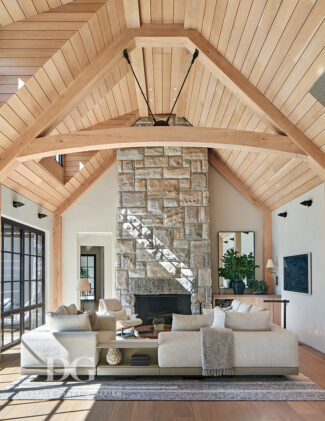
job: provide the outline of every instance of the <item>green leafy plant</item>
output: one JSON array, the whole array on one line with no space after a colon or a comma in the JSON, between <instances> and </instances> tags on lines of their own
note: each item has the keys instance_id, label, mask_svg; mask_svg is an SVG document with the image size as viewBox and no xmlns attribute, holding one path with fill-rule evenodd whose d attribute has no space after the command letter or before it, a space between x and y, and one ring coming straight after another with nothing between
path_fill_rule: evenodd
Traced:
<instances>
[{"instance_id":1,"label":"green leafy plant","mask_svg":"<svg viewBox=\"0 0 325 421\"><path fill-rule=\"evenodd\" d=\"M262 294L267 294L269 288L267 284L264 280L255 280L251 279L253 280L248 281L248 287L252 289L255 292Z\"/></svg>"},{"instance_id":2,"label":"green leafy plant","mask_svg":"<svg viewBox=\"0 0 325 421\"><path fill-rule=\"evenodd\" d=\"M153 320L153 325L165 324L165 320L166 319L162 318L155 317Z\"/></svg>"},{"instance_id":3,"label":"green leafy plant","mask_svg":"<svg viewBox=\"0 0 325 421\"><path fill-rule=\"evenodd\" d=\"M253 279L255 274L255 269L259 267L258 265L255 265L255 261L253 253L245 254L240 256L239 252L232 249L229 249L224 255L222 259L223 266L218 268L219 277L220 276L231 281L240 280L244 280L246 277L248 281L249 280Z\"/></svg>"}]
</instances>

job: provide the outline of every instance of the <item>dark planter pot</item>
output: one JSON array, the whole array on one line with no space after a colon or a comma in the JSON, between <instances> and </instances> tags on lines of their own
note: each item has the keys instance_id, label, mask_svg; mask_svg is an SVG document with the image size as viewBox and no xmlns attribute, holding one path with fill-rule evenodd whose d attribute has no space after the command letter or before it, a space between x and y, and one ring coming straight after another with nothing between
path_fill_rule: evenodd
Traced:
<instances>
[{"instance_id":1,"label":"dark planter pot","mask_svg":"<svg viewBox=\"0 0 325 421\"><path fill-rule=\"evenodd\" d=\"M235 280L237 281L233 281L232 287L233 287L234 294L239 295L240 295L244 294L245 288L245 283L241 280Z\"/></svg>"},{"instance_id":2,"label":"dark planter pot","mask_svg":"<svg viewBox=\"0 0 325 421\"><path fill-rule=\"evenodd\" d=\"M255 291L254 290L253 295L263 295L264 293L260 291Z\"/></svg>"}]
</instances>

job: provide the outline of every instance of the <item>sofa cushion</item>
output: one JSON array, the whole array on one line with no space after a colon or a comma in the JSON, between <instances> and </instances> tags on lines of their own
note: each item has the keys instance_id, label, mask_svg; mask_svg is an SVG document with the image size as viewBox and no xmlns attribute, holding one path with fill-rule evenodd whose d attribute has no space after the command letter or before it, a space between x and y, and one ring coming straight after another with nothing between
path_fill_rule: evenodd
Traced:
<instances>
[{"instance_id":1,"label":"sofa cushion","mask_svg":"<svg viewBox=\"0 0 325 421\"><path fill-rule=\"evenodd\" d=\"M109 331L98 331L97 334L97 343L105 343L110 342L115 340L116 338L115 332Z\"/></svg>"},{"instance_id":2,"label":"sofa cushion","mask_svg":"<svg viewBox=\"0 0 325 421\"><path fill-rule=\"evenodd\" d=\"M225 327L231 329L235 331L266 331L270 330L270 311L261 311L263 312L251 313L229 312L225 312Z\"/></svg>"},{"instance_id":3,"label":"sofa cushion","mask_svg":"<svg viewBox=\"0 0 325 421\"><path fill-rule=\"evenodd\" d=\"M79 315L59 315L49 312L51 313L47 313L47 323L50 328L52 332L61 332L90 331L91 327L88 314L84 313Z\"/></svg>"},{"instance_id":4,"label":"sofa cushion","mask_svg":"<svg viewBox=\"0 0 325 421\"><path fill-rule=\"evenodd\" d=\"M78 312L77 308L75 304L71 304L67 306L64 306L68 315L77 315L78 313Z\"/></svg>"},{"instance_id":5,"label":"sofa cushion","mask_svg":"<svg viewBox=\"0 0 325 421\"><path fill-rule=\"evenodd\" d=\"M98 327L98 321L96 312L92 309L91 309L86 312L87 316L88 315L92 331L95 331L99 330Z\"/></svg>"},{"instance_id":6,"label":"sofa cushion","mask_svg":"<svg viewBox=\"0 0 325 421\"><path fill-rule=\"evenodd\" d=\"M237 309L237 312L244 313L249 313L252 306L245 303L244 302L240 302L240 304Z\"/></svg>"},{"instance_id":7,"label":"sofa cushion","mask_svg":"<svg viewBox=\"0 0 325 421\"><path fill-rule=\"evenodd\" d=\"M204 315L210 315L210 325L214 324L213 323L214 315L214 309L209 309L203 308L202 312L203 312Z\"/></svg>"},{"instance_id":8,"label":"sofa cushion","mask_svg":"<svg viewBox=\"0 0 325 421\"><path fill-rule=\"evenodd\" d=\"M225 326L225 311L219 307L215 307L214 310L214 319L211 327L214 328L224 328Z\"/></svg>"},{"instance_id":9,"label":"sofa cushion","mask_svg":"<svg viewBox=\"0 0 325 421\"><path fill-rule=\"evenodd\" d=\"M211 317L209 314L195 315L191 315L173 314L172 327L172 331L196 331L203 327L210 327Z\"/></svg>"},{"instance_id":10,"label":"sofa cushion","mask_svg":"<svg viewBox=\"0 0 325 421\"><path fill-rule=\"evenodd\" d=\"M252 305L250 311L250 313L254 313L264 311L266 311L266 309L256 305Z\"/></svg>"}]
</instances>

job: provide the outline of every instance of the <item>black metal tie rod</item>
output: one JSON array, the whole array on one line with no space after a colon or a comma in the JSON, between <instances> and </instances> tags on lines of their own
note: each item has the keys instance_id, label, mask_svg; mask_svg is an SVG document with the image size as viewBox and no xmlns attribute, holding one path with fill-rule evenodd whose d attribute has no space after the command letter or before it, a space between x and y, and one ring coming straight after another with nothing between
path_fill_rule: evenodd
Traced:
<instances>
[{"instance_id":1,"label":"black metal tie rod","mask_svg":"<svg viewBox=\"0 0 325 421\"><path fill-rule=\"evenodd\" d=\"M137 77L132 66L127 50L128 49L124 49L123 51L123 55L130 67L134 76L138 86L145 101L148 108L148 110L153 120L155 126L159 125L164 126L168 126L169 121L180 95L190 71L192 66L197 58L199 53L198 49L195 49L191 62L186 74L183 82L174 103L172 108L168 116L166 121L161 120L157 122L153 114L147 99L145 95Z\"/></svg>"},{"instance_id":2,"label":"black metal tie rod","mask_svg":"<svg viewBox=\"0 0 325 421\"><path fill-rule=\"evenodd\" d=\"M284 304L283 309L283 317L284 329L286 329L286 308L287 304L291 301L285 299L283 300L264 300L264 302L275 303L282 303Z\"/></svg>"}]
</instances>

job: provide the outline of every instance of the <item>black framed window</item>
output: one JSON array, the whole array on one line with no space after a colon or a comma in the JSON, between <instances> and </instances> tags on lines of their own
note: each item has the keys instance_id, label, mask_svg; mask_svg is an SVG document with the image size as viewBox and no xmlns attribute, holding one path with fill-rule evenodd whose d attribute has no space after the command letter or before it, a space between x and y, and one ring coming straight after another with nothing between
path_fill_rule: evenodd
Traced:
<instances>
[{"instance_id":1,"label":"black framed window","mask_svg":"<svg viewBox=\"0 0 325 421\"><path fill-rule=\"evenodd\" d=\"M81 300L90 301L94 301L96 296L96 254L81 254L80 261L80 274L81 278L87 278L90 285L90 291L84 292L81 296Z\"/></svg>"},{"instance_id":2,"label":"black framed window","mask_svg":"<svg viewBox=\"0 0 325 421\"><path fill-rule=\"evenodd\" d=\"M45 235L42 231L2 218L2 245L1 254L2 258L1 297L1 348L5 348L19 342L22 334L43 324L44 322L45 292L45 279L44 275L45 259Z\"/></svg>"}]
</instances>

